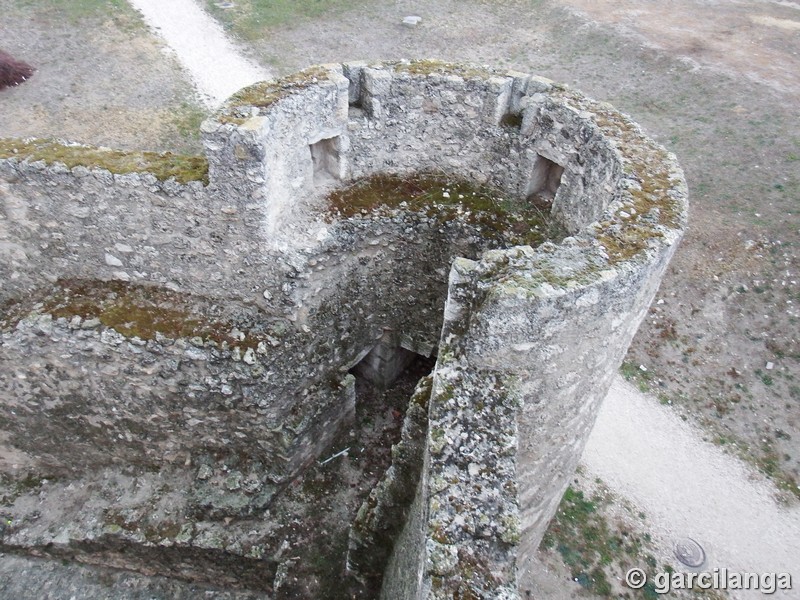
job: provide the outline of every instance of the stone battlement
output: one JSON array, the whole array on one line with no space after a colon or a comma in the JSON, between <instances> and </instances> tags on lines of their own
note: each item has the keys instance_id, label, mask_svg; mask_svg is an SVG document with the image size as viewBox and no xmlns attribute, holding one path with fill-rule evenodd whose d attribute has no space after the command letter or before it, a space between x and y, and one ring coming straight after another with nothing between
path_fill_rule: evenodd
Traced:
<instances>
[{"instance_id":1,"label":"stone battlement","mask_svg":"<svg viewBox=\"0 0 800 600\"><path fill-rule=\"evenodd\" d=\"M436 357L432 374L416 392L389 470L365 495L349 535L349 574L391 598L518 598L531 588L529 562L563 494L607 390L686 226L687 188L676 160L615 109L538 77L429 61L325 65L239 91L202 128L205 158L135 154L33 141L0 140L0 302L0 392L7 414L0 421L0 468L10 488L3 510L13 524L0 533L3 551L27 552L265 591L280 597L287 567L281 551L265 552L265 519L285 490L352 428L359 409L358 377L379 389L389 386L415 356ZM180 484L180 491L146 496L164 514L148 517L149 535L119 511L134 507L128 500L92 498L78 513L36 519L20 481L58 480L61 494L101 472L134 468ZM223 566L236 556L245 558L233 576Z\"/></svg>"}]
</instances>

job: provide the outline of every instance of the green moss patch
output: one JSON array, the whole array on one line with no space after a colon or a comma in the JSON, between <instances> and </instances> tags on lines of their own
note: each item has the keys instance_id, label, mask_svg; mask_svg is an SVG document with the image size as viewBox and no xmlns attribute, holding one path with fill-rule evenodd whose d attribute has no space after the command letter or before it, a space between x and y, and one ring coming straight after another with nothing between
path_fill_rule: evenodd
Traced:
<instances>
[{"instance_id":1,"label":"green moss patch","mask_svg":"<svg viewBox=\"0 0 800 600\"><path fill-rule=\"evenodd\" d=\"M637 178L642 190L631 190L638 214L646 214L650 208L659 208L659 223L671 228L679 228L681 224L681 209L679 204L667 195L673 185L670 176L668 156L666 150L657 146L639 130L635 124L623 115L615 111L601 108L595 103L587 108L595 114L595 121L606 137L617 140L623 152L623 156L629 156L627 163L623 165L623 169Z\"/></svg>"},{"instance_id":2,"label":"green moss patch","mask_svg":"<svg viewBox=\"0 0 800 600\"><path fill-rule=\"evenodd\" d=\"M612 259L627 260L647 247L649 238L661 235L654 230L653 225L658 224L671 229L679 229L682 224L682 211L679 203L668 196L673 186L668 166L669 162L666 151L653 146L634 124L618 113L606 110L595 111L597 124L607 137L618 140L624 155L627 151L631 155L622 168L639 182L640 189L632 188L628 189L638 218L625 225L624 231L617 235L603 234L597 237L605 247ZM645 215L653 216L653 222L642 222L641 217Z\"/></svg>"},{"instance_id":3,"label":"green moss patch","mask_svg":"<svg viewBox=\"0 0 800 600\"><path fill-rule=\"evenodd\" d=\"M685 217L683 203L670 196L676 185L670 159L666 151L644 135L635 123L606 104L597 102L564 88L554 87L554 100L560 100L572 107L593 113L595 123L606 138L615 140L622 156L622 170L638 182L638 188L629 188L628 193L636 216L623 222L617 230L611 230L612 222L601 223L601 232L596 238L604 246L612 263L630 259L647 248L650 240L663 235L656 226L677 230L683 227Z\"/></svg>"},{"instance_id":4,"label":"green moss patch","mask_svg":"<svg viewBox=\"0 0 800 600\"><path fill-rule=\"evenodd\" d=\"M19 496L32 493L38 491L45 483L54 481L56 478L50 474L44 476L32 473L28 473L21 477L15 478L7 474L0 474L0 504L8 506L14 503ZM0 535L4 526L10 526L9 519L0 520Z\"/></svg>"},{"instance_id":5,"label":"green moss patch","mask_svg":"<svg viewBox=\"0 0 800 600\"><path fill-rule=\"evenodd\" d=\"M250 334L242 340L236 339L230 334L236 325L223 318L221 310L210 299L160 288L117 281L73 280L59 280L52 288L33 294L23 301L7 303L1 310L0 329L8 329L24 318L32 314L49 314L55 319L62 318L71 319L77 315L84 320L97 319L104 326L112 328L126 337L137 337L144 340L156 339L157 333L168 338L200 338L243 348L256 347L262 337Z\"/></svg>"},{"instance_id":6,"label":"green moss patch","mask_svg":"<svg viewBox=\"0 0 800 600\"><path fill-rule=\"evenodd\" d=\"M134 152L106 149L83 145L67 145L53 140L35 139L0 139L0 158L30 161L43 161L50 164L61 163L70 169L77 166L105 169L115 174L148 173L163 181L172 179L185 184L191 181L201 181L204 185L208 185L208 162L204 157L180 155L167 152L162 153L150 152Z\"/></svg>"},{"instance_id":7,"label":"green moss patch","mask_svg":"<svg viewBox=\"0 0 800 600\"><path fill-rule=\"evenodd\" d=\"M460 221L477 227L483 236L501 246L527 245L536 246L547 240L563 238L564 233L549 216L528 201L512 199L498 189L487 186L478 186L465 180L439 174L422 173L410 175L379 174L359 180L345 188L333 191L328 197L328 220L352 217L357 214L384 213L400 210L426 215L441 222Z\"/></svg>"},{"instance_id":8,"label":"green moss patch","mask_svg":"<svg viewBox=\"0 0 800 600\"><path fill-rule=\"evenodd\" d=\"M240 124L252 115L250 109L255 108L261 110L268 108L280 100L298 91L329 78L328 70L320 66L315 66L275 81L258 82L239 91L234 94L216 116L218 122Z\"/></svg>"},{"instance_id":9,"label":"green moss patch","mask_svg":"<svg viewBox=\"0 0 800 600\"><path fill-rule=\"evenodd\" d=\"M466 79L473 79L477 78L486 79L496 75L496 73L486 68L469 65L459 64L430 59L425 59L421 60L414 60L407 62L399 62L393 64L395 72L400 73L408 73L412 75L456 75Z\"/></svg>"}]
</instances>

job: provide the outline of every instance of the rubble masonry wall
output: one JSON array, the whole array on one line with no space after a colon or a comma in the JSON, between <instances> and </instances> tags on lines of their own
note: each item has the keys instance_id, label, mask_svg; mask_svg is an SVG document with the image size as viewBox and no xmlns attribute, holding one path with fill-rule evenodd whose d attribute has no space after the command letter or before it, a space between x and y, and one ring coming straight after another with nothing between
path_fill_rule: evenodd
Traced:
<instances>
[{"instance_id":1,"label":"rubble masonry wall","mask_svg":"<svg viewBox=\"0 0 800 600\"><path fill-rule=\"evenodd\" d=\"M115 173L94 165L74 166L10 156L0 159L0 301L20 300L63 279L112 281L173 291L229 332L227 340L127 336L105 325L56 319L36 308L0 338L3 402L17 411L14 419L3 420L1 441L16 463L0 465L8 473L47 469L74 473L131 461L195 470L198 459L233 452L245 454L262 494L221 512L252 511L319 454L352 417L352 378L346 374L387 332L399 332L403 348L427 355L436 351L424 463L415 498L384 577L385 598L518 597L530 586L527 566L575 468L603 397L685 228L687 190L677 161L611 107L537 77L424 61L369 65L362 63L316 67L285 80L244 89L202 126L210 182L161 180L149 173ZM456 229L408 214L330 218L323 203L328 190L374 173L435 172L497 187L515 199L555 192L549 213L571 234L562 243L494 249Z\"/></svg>"}]
</instances>

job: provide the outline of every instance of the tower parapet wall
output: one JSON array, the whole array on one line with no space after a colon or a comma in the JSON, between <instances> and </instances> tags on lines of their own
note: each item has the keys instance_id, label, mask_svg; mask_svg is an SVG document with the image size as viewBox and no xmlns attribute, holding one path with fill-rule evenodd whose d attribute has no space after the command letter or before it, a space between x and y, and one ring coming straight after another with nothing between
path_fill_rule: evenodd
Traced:
<instances>
[{"instance_id":1,"label":"tower parapet wall","mask_svg":"<svg viewBox=\"0 0 800 600\"><path fill-rule=\"evenodd\" d=\"M675 159L614 109L538 77L429 61L399 63L324 65L275 82L245 87L201 127L206 154L183 173L183 157L161 156L171 168L143 172L144 158L119 161L106 150L6 141L0 147L0 300L6 302L0 344L2 396L16 417L1 422L3 451L16 462L0 465L9 477L48 470L68 478L127 463L194 473L200 463L206 474L182 500L218 520L256 513L349 426L355 405L350 369L387 338L404 350L437 357L432 379L422 466L396 472L421 473L412 505L392 514L391 502L372 502L388 514L359 516L378 528L384 519L405 518L384 564L384 598L519 597L530 585L528 565L577 463L601 402L686 227L687 187ZM466 197L443 209L446 188L428 208L373 202L354 209L333 203L331 192L376 176L414 177L423 174L499 190L492 208ZM504 231L531 225L512 216L518 207L535 207L563 233L542 244L518 243ZM259 493L207 490L233 453ZM41 549L53 544L42 531L22 528L6 534L3 545ZM352 544L374 544L367 526ZM122 535L101 526L96 536ZM173 545L191 550L191 539ZM376 486L374 495L398 485Z\"/></svg>"}]
</instances>

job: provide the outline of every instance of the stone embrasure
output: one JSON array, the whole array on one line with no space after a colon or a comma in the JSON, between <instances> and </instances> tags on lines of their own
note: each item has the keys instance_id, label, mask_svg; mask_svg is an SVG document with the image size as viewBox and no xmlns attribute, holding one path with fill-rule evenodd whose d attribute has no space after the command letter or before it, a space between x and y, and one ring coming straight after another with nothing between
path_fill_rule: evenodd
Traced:
<instances>
[{"instance_id":1,"label":"stone embrasure","mask_svg":"<svg viewBox=\"0 0 800 600\"><path fill-rule=\"evenodd\" d=\"M688 192L676 160L615 109L541 78L434 61L318 66L286 79L245 88L202 125L205 159L150 156L43 142L0 141L0 387L6 417L0 418L0 478L5 523L0 539L3 551L24 552L270 592L274 598L316 596L289 577L338 589L348 550L342 523L352 522L348 584L359 593L387 598L523 598L532 590L529 563L574 469L606 391L685 228ZM391 398L391 391L358 396L369 384L349 373L388 383L414 354L437 358L433 372L411 402L389 469L354 449L369 428L363 416L396 413L365 398ZM299 476L314 502L338 501L328 522L313 505L292 514ZM325 478L322 469L336 469L338 479ZM307 519L313 533L295 528ZM333 544L321 531L338 531Z\"/></svg>"}]
</instances>

